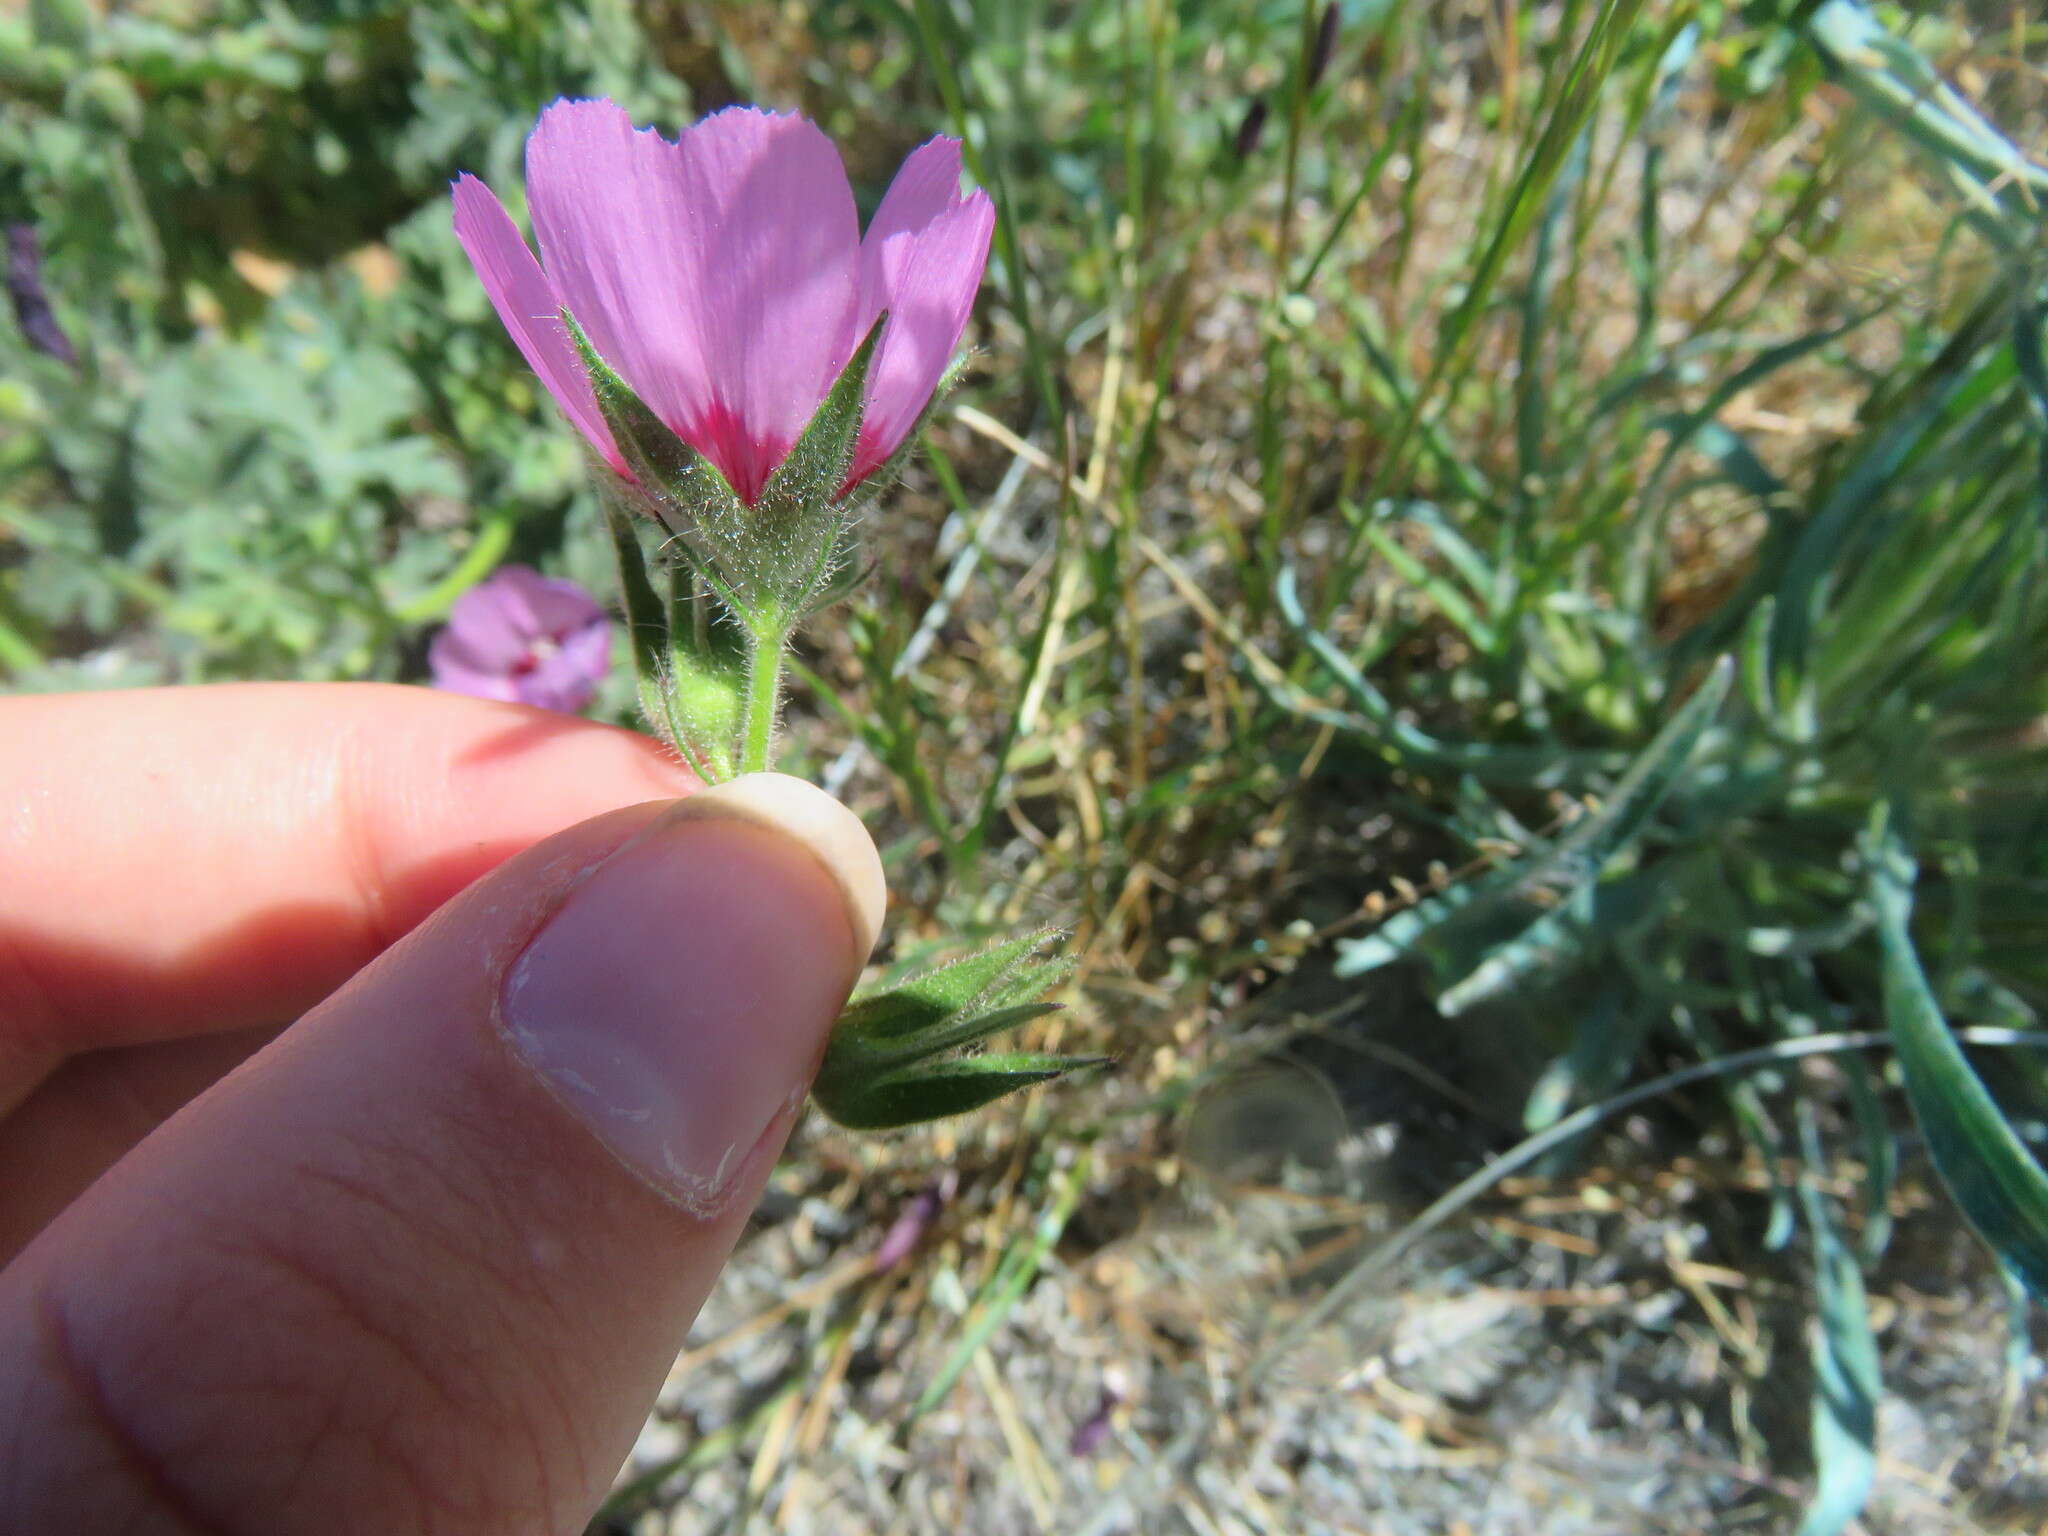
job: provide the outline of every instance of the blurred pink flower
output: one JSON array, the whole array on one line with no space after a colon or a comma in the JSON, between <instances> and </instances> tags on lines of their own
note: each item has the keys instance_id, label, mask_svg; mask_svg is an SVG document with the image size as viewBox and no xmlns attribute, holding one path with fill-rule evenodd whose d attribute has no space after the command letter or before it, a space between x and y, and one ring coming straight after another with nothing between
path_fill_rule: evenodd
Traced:
<instances>
[{"instance_id":1,"label":"blurred pink flower","mask_svg":"<svg viewBox=\"0 0 2048 1536\"><path fill-rule=\"evenodd\" d=\"M435 686L450 691L566 712L580 711L592 698L610 663L610 623L603 607L586 591L571 581L545 577L523 565L508 565L463 594L452 606L449 622L432 641L428 659Z\"/></svg>"},{"instance_id":2,"label":"blurred pink flower","mask_svg":"<svg viewBox=\"0 0 2048 1536\"><path fill-rule=\"evenodd\" d=\"M943 1208L954 1196L958 1188L958 1174L949 1168L935 1181L927 1186L904 1207L882 1239L872 1258L872 1271L878 1274L894 1268L913 1252Z\"/></svg>"},{"instance_id":3,"label":"blurred pink flower","mask_svg":"<svg viewBox=\"0 0 2048 1536\"><path fill-rule=\"evenodd\" d=\"M961 193L959 142L936 137L907 157L862 238L848 178L831 140L801 116L736 107L708 116L670 142L651 129L635 130L624 110L609 100L559 100L543 111L526 147L527 194L542 258L537 262L496 196L474 176L464 175L454 185L455 230L515 342L570 419L616 470L627 472L559 313L569 310L596 350L660 419L719 469L744 502L753 503L883 309L890 317L871 364L862 426L844 491L878 468L908 435L959 344L985 265L995 211L985 192Z\"/></svg>"}]
</instances>

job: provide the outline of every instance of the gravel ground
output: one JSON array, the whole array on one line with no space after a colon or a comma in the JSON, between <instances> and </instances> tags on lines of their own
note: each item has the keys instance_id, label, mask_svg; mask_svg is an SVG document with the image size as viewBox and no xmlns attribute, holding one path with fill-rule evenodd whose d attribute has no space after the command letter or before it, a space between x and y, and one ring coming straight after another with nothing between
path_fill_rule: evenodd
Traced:
<instances>
[{"instance_id":1,"label":"gravel ground","mask_svg":"<svg viewBox=\"0 0 2048 1536\"><path fill-rule=\"evenodd\" d=\"M726 1529L834 1532L1470 1533L1790 1530L1809 1487L1806 1257L1801 1242L1766 1250L1767 1179L1713 1135L1679 1150L1683 1116L1619 1123L1547 1177L1511 1180L1406 1255L1393 1275L1277 1358L1266 1358L1284 1326L1456 1175L1441 1116L1353 1123L1333 1082L1290 1057L1271 1056L1218 1071L1202 1098L1169 1122L1134 1115L1088 1146L1046 1129L1044 1108L1001 1109L932 1135L928 1159L886 1158L954 1168L953 1190L889 1189L877 1150L815 1125L785 1172L670 1381L602 1529L646 1535ZM2011 1351L2011 1313L1990 1264L1910 1158L1894 1206L1897 1228L1870 1285L1886 1380L1877 1483L1860 1529L1873 1535L2041 1530L2048 1517L2048 1384L2038 1359ZM915 1411L1012 1263L1043 1242L1044 1260L937 1403ZM874 1262L892 1224L925 1216L913 1249L886 1270ZM1835 1194L1854 1195L1857 1170L1842 1169Z\"/></svg>"}]
</instances>

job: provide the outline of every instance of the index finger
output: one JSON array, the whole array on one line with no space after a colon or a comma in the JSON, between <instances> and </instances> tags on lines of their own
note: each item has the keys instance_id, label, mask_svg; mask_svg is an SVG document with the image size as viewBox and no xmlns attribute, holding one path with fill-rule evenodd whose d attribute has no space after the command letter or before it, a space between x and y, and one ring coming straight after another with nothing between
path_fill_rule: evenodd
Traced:
<instances>
[{"instance_id":1,"label":"index finger","mask_svg":"<svg viewBox=\"0 0 2048 1536\"><path fill-rule=\"evenodd\" d=\"M595 722L418 688L371 684L253 684L0 699L0 1110L73 1052L288 1020L307 1009L469 882L552 832L621 806L691 793L698 781L656 742Z\"/></svg>"}]
</instances>

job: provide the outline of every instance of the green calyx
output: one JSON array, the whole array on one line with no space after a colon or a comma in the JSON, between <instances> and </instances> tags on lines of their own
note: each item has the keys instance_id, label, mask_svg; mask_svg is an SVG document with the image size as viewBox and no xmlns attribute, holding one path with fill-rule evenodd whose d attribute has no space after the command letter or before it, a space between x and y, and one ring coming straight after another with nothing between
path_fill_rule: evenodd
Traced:
<instances>
[{"instance_id":1,"label":"green calyx","mask_svg":"<svg viewBox=\"0 0 2048 1536\"><path fill-rule=\"evenodd\" d=\"M965 1112L1018 1090L1047 1082L1078 1068L1102 1064L1103 1058L1020 1052L964 1053L989 1037L1054 1011L1060 1006L1039 999L1074 970L1072 960L1039 954L1056 935L1044 929L942 966L894 986L857 994L837 1023L812 1092L814 1100L833 1121L856 1131L894 1129Z\"/></svg>"},{"instance_id":2,"label":"green calyx","mask_svg":"<svg viewBox=\"0 0 2048 1536\"><path fill-rule=\"evenodd\" d=\"M716 466L669 428L599 355L571 314L562 317L588 375L599 409L632 475L630 482L604 468L595 469L617 553L643 709L655 729L710 783L771 767L784 653L799 623L849 592L854 519L861 499L840 497L858 442L867 376L887 316L879 316L805 429L751 505L742 500ZM641 528L651 521L670 535L652 554L641 543Z\"/></svg>"}]
</instances>

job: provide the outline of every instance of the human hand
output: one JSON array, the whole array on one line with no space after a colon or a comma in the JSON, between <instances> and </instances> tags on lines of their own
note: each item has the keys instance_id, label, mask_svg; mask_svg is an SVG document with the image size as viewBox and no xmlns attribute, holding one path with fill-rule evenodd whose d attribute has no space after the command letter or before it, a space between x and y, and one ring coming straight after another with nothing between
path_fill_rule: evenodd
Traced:
<instances>
[{"instance_id":1,"label":"human hand","mask_svg":"<svg viewBox=\"0 0 2048 1536\"><path fill-rule=\"evenodd\" d=\"M421 690L364 685L258 685L0 700L0 1532L574 1532L600 1501L761 1189L880 921L883 876L872 844L851 813L800 781L767 775L706 791L641 737L582 721Z\"/></svg>"}]
</instances>

